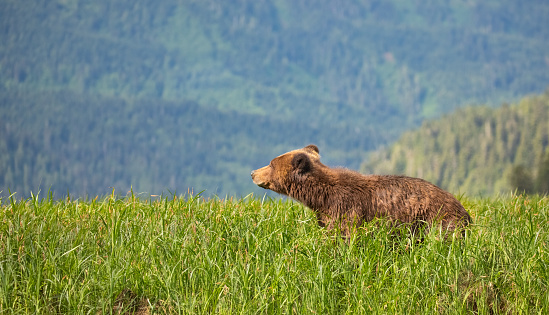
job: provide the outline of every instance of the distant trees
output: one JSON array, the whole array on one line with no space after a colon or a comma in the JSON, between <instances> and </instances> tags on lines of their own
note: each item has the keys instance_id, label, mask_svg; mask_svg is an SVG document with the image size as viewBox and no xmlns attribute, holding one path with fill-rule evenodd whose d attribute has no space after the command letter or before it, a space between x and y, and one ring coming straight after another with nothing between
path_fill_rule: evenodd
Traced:
<instances>
[{"instance_id":1,"label":"distant trees","mask_svg":"<svg viewBox=\"0 0 549 315\"><path fill-rule=\"evenodd\" d=\"M549 153L548 151L545 158L542 162L538 169L536 181L536 188L539 193L548 194L549 194Z\"/></svg>"},{"instance_id":2,"label":"distant trees","mask_svg":"<svg viewBox=\"0 0 549 315\"><path fill-rule=\"evenodd\" d=\"M117 192L124 194L131 188L137 192L161 193L166 190L183 192L190 188L196 191L208 190L205 194L248 194L256 188L249 178L250 170L259 167L281 152L311 143L320 145L327 160L336 165L359 166L351 164L362 157L362 148L370 148L367 137L349 127L323 126L295 120L281 120L276 117L219 110L202 106L193 101L137 100L101 96L64 90L56 91L31 91L23 89L5 89L0 86L0 186L0 198L7 195L9 190L22 197L39 190L46 191L50 189L58 194L64 194L68 191L74 196L107 194L114 186Z\"/></svg>"},{"instance_id":3,"label":"distant trees","mask_svg":"<svg viewBox=\"0 0 549 315\"><path fill-rule=\"evenodd\" d=\"M549 194L549 151L542 160L537 168L529 168L523 165L517 165L513 167L509 177L509 181L511 189L529 194L537 193L540 194Z\"/></svg>"},{"instance_id":4,"label":"distant trees","mask_svg":"<svg viewBox=\"0 0 549 315\"><path fill-rule=\"evenodd\" d=\"M437 120L425 122L418 130L407 132L392 147L372 153L369 160L363 164L362 171L368 173L400 173L424 178L454 192L466 192L470 194L490 194L512 190L522 191L528 193L549 193L549 89L543 95L527 97L514 106L505 105L496 109L485 107L471 107L460 109L452 114Z\"/></svg>"},{"instance_id":5,"label":"distant trees","mask_svg":"<svg viewBox=\"0 0 549 315\"><path fill-rule=\"evenodd\" d=\"M513 167L509 177L510 185L512 189L521 192L528 194L534 193L535 189L534 188L534 181L531 172L524 165L518 165Z\"/></svg>"},{"instance_id":6,"label":"distant trees","mask_svg":"<svg viewBox=\"0 0 549 315\"><path fill-rule=\"evenodd\" d=\"M166 1L145 0L47 1L0 1L0 109L0 191L25 192L53 185L59 191L102 193L112 186L158 191L157 187L217 187L219 192L249 192L248 170L281 152L313 142L319 145L328 163L357 169L366 151L395 140L407 129L418 126L425 117L436 117L465 104L495 102L542 90L549 80L547 66L549 28L538 26L546 23L546 0L531 0L527 6L514 0L456 1L343 1L318 3L310 0ZM547 118L543 105L534 112L504 109L492 118L488 107L463 110L455 123L426 123L421 134L407 133L394 151L396 171L425 177L457 190L474 187L485 193L507 188L508 165L538 165L538 150L547 146L546 130L536 127ZM534 187L544 186L538 175Z\"/></svg>"},{"instance_id":7,"label":"distant trees","mask_svg":"<svg viewBox=\"0 0 549 315\"><path fill-rule=\"evenodd\" d=\"M20 85L33 89L67 89L112 96L170 100L191 99L206 105L243 112L268 112L283 119L305 115L316 124L366 125L384 131L367 137L393 141L403 131L418 124L424 117L432 117L464 104L514 97L542 89L549 79L546 69L548 29L539 26L545 22L546 3L540 0L532 1L526 6L511 0L486 0L479 3L416 1L412 4L399 1L340 1L319 4L309 0L241 1L162 1L145 0L93 1L39 1L3 1L0 7L0 42L6 43L0 51L0 83L6 86Z\"/></svg>"}]
</instances>

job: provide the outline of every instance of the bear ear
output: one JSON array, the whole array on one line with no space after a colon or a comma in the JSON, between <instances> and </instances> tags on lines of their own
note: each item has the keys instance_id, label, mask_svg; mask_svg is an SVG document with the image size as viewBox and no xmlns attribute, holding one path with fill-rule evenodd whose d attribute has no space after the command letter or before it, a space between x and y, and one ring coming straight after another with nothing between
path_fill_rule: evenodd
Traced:
<instances>
[{"instance_id":1,"label":"bear ear","mask_svg":"<svg viewBox=\"0 0 549 315\"><path fill-rule=\"evenodd\" d=\"M319 154L319 150L317 146L313 144L311 144L307 146L303 149L310 151L313 151L317 153L318 154Z\"/></svg>"},{"instance_id":2,"label":"bear ear","mask_svg":"<svg viewBox=\"0 0 549 315\"><path fill-rule=\"evenodd\" d=\"M299 171L299 173L305 173L310 171L312 166L309 157L304 153L298 153L293 157L292 161L292 165L294 169Z\"/></svg>"}]
</instances>

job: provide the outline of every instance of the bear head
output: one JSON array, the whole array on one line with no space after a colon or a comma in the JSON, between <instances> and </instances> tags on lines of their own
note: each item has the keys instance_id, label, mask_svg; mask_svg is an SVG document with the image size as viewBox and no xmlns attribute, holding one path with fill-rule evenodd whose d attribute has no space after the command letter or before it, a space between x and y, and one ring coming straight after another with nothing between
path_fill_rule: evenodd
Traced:
<instances>
[{"instance_id":1,"label":"bear head","mask_svg":"<svg viewBox=\"0 0 549 315\"><path fill-rule=\"evenodd\" d=\"M251 172L252 179L255 184L263 188L271 190L281 194L288 195L290 186L294 183L299 182L299 179L304 177L311 172L316 165L321 164L318 146L312 144L303 148L285 153L275 158L266 166Z\"/></svg>"}]
</instances>

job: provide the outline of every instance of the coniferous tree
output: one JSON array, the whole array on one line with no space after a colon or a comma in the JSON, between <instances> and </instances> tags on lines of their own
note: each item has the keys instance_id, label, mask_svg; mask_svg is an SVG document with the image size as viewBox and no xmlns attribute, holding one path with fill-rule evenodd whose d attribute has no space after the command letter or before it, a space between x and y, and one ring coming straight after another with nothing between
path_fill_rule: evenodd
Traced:
<instances>
[{"instance_id":1,"label":"coniferous tree","mask_svg":"<svg viewBox=\"0 0 549 315\"><path fill-rule=\"evenodd\" d=\"M549 194L549 152L548 152L545 157L540 164L538 169L536 181L536 189L538 193L543 194Z\"/></svg>"},{"instance_id":2,"label":"coniferous tree","mask_svg":"<svg viewBox=\"0 0 549 315\"><path fill-rule=\"evenodd\" d=\"M510 177L510 184L512 188L516 190L520 193L530 194L534 192L534 182L531 173L527 168L522 165L518 165L513 168Z\"/></svg>"}]
</instances>

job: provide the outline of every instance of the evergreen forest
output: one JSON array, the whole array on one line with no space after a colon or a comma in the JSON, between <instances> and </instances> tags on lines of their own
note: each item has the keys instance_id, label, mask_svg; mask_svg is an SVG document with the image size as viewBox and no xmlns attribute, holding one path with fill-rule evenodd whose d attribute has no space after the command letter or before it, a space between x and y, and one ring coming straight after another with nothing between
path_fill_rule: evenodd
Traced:
<instances>
[{"instance_id":1,"label":"evergreen forest","mask_svg":"<svg viewBox=\"0 0 549 315\"><path fill-rule=\"evenodd\" d=\"M440 119L424 122L420 128L404 133L400 139L389 147L374 151L360 169L367 173L395 173L421 177L449 190L458 193L465 193L470 196L481 195L488 195L510 191L549 194L549 88L544 94L526 97L516 104L506 104L496 109L485 106L469 107L463 108Z\"/></svg>"},{"instance_id":2,"label":"evergreen forest","mask_svg":"<svg viewBox=\"0 0 549 315\"><path fill-rule=\"evenodd\" d=\"M400 162L394 170L428 178L448 189L476 193L491 193L516 186L527 191L539 190L538 173L547 145L547 110L527 103L547 104L545 90L549 84L549 3L542 0L529 1L528 5L516 0L382 1L239 0L235 1L149 0L4 0L0 2L0 195L29 196L30 192L51 190L57 195L93 196L132 190L149 195L191 191L223 196L265 192L251 183L249 173L284 152L312 143L319 145L325 164L355 169L392 171L387 161L378 169L378 161L389 159ZM373 151L391 146L405 131L417 128L427 119L421 130L439 130L421 141L423 153L404 147L416 134L410 131L393 147L418 156L387 155ZM454 138L452 151L445 151L432 167L417 168L435 159L428 150L441 136ZM463 136L475 137L475 131L489 132L481 146L465 145ZM463 128L449 123L450 115L437 123L435 119L454 112ZM495 109L505 102L520 104ZM449 162L444 162L452 152L459 153ZM487 174L497 169L499 178Z\"/></svg>"}]
</instances>

